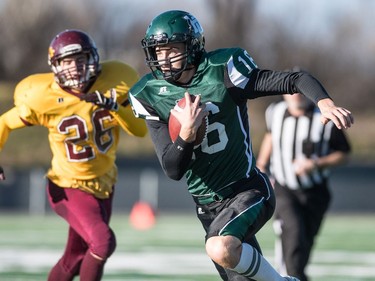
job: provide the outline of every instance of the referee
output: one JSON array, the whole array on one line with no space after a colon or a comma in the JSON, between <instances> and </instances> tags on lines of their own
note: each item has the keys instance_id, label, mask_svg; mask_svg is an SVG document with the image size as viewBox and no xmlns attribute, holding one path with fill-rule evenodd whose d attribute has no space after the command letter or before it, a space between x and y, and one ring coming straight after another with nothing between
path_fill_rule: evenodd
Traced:
<instances>
[{"instance_id":1,"label":"referee","mask_svg":"<svg viewBox=\"0 0 375 281\"><path fill-rule=\"evenodd\" d=\"M275 193L277 202L275 212L274 229L277 236L275 248L275 263L281 274L293 275L303 281L309 280L305 272L316 236L318 232L330 202L330 192L328 186L329 168L346 162L350 151L350 146L344 133L330 122L324 126L321 122L319 109L300 93L292 95L284 95L284 100L280 102L271 104L266 111L266 117L267 131L262 142L257 161L257 166L264 172L269 172L274 182Z\"/></svg>"}]
</instances>

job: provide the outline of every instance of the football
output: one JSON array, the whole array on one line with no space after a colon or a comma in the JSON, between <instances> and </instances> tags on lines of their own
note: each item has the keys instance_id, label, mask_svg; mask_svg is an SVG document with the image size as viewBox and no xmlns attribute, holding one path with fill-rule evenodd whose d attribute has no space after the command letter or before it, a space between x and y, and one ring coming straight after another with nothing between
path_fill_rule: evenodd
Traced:
<instances>
[{"instance_id":1,"label":"football","mask_svg":"<svg viewBox=\"0 0 375 281\"><path fill-rule=\"evenodd\" d=\"M168 126L171 139L174 142L177 138L180 132L181 126L181 125L177 119L171 114L169 118ZM202 121L202 123L197 132L196 139L194 142L194 145L198 145L203 141L207 134L208 120L206 116ZM180 100L179 101L174 108L175 110L180 111L185 107L185 97ZM195 97L194 95L191 95L191 100L194 101Z\"/></svg>"}]
</instances>

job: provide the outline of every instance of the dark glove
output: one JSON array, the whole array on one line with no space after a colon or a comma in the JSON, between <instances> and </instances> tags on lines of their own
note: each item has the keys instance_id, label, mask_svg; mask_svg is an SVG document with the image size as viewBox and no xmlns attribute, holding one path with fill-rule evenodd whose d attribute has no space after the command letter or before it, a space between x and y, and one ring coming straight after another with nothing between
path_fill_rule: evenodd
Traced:
<instances>
[{"instance_id":1,"label":"dark glove","mask_svg":"<svg viewBox=\"0 0 375 281\"><path fill-rule=\"evenodd\" d=\"M0 166L0 180L5 180L6 179L5 176L3 168Z\"/></svg>"},{"instance_id":2,"label":"dark glove","mask_svg":"<svg viewBox=\"0 0 375 281\"><path fill-rule=\"evenodd\" d=\"M86 101L86 102L90 102L103 108L108 109L106 110L117 111L118 107L116 91L115 89L111 89L110 92L110 96L109 98L104 96L103 94L98 91L96 91L92 93L82 94L79 99Z\"/></svg>"}]
</instances>

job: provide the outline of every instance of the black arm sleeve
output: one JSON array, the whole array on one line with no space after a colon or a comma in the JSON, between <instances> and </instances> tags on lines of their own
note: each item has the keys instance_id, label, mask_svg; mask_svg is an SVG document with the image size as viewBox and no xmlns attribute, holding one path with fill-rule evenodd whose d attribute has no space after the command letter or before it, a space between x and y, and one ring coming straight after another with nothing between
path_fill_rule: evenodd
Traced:
<instances>
[{"instance_id":1,"label":"black arm sleeve","mask_svg":"<svg viewBox=\"0 0 375 281\"><path fill-rule=\"evenodd\" d=\"M146 122L148 129L150 135L155 148L156 153L159 161L165 174L170 178L174 180L180 180L184 175L187 169L192 157L193 150L194 144L185 142L179 136L173 144L169 136L168 125L164 122L160 121L148 120Z\"/></svg>"},{"instance_id":2,"label":"black arm sleeve","mask_svg":"<svg viewBox=\"0 0 375 281\"><path fill-rule=\"evenodd\" d=\"M263 96L274 95L289 94L300 93L311 99L316 104L319 100L330 97L326 90L316 78L306 72L285 72L255 69L253 72L245 89L247 98L255 98Z\"/></svg>"},{"instance_id":3,"label":"black arm sleeve","mask_svg":"<svg viewBox=\"0 0 375 281\"><path fill-rule=\"evenodd\" d=\"M305 72L299 72L300 75L295 79L292 90L293 90L293 93L300 93L304 95L310 99L316 104L317 104L319 100L326 98L330 98L329 94L327 92L320 82L315 78L311 75Z\"/></svg>"}]
</instances>

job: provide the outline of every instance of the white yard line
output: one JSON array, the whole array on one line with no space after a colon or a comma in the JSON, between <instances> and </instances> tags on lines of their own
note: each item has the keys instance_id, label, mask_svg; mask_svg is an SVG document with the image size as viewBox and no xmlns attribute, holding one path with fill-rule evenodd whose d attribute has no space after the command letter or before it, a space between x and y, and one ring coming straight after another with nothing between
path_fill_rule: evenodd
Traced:
<instances>
[{"instance_id":1,"label":"white yard line","mask_svg":"<svg viewBox=\"0 0 375 281\"><path fill-rule=\"evenodd\" d=\"M182 249L179 253L174 252L159 252L155 251L149 252L116 252L108 261L106 267L106 273L137 272L145 274L184 275L187 273L203 275L215 275L216 272L213 265L209 259L204 253L196 252L187 252ZM309 266L308 271L311 276L336 276L375 277L375 253L361 252L333 251L316 251L314 255L312 264ZM48 269L57 261L62 253L60 252L44 249L37 250L33 249L8 249L0 248L0 272L4 272L15 268L26 272L35 272ZM266 253L267 258L271 256L271 253ZM269 259L272 264L272 258Z\"/></svg>"}]
</instances>

